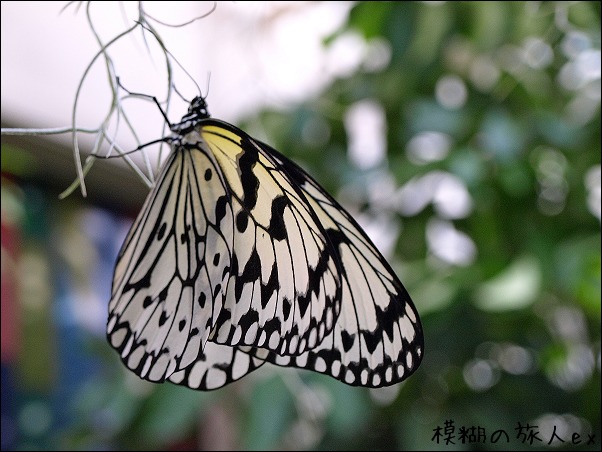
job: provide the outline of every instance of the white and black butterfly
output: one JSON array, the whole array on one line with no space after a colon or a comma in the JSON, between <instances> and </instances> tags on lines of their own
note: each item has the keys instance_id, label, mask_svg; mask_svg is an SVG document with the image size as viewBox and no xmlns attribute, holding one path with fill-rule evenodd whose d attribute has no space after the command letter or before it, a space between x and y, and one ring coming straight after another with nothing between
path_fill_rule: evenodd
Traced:
<instances>
[{"instance_id":1,"label":"white and black butterfly","mask_svg":"<svg viewBox=\"0 0 602 452\"><path fill-rule=\"evenodd\" d=\"M405 288L360 226L310 175L280 153L228 123L209 118L205 99L197 96L180 123L171 126L171 152L126 239L117 258L110 303L107 334L110 344L119 352L124 363L140 377L153 382L169 381L200 390L216 389L237 380L267 362L283 366L293 366L327 374L347 384L378 388L400 382L417 370L423 355L423 332L417 312Z\"/></svg>"}]
</instances>

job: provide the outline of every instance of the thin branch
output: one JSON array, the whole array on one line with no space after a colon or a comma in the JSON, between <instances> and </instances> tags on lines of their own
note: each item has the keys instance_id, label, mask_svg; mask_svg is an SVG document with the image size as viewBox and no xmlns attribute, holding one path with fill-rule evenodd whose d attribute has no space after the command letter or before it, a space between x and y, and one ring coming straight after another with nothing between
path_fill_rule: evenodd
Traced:
<instances>
[{"instance_id":1,"label":"thin branch","mask_svg":"<svg viewBox=\"0 0 602 452\"><path fill-rule=\"evenodd\" d=\"M186 26L191 24L198 20L202 19L207 17L215 11L217 7L217 2L214 1L212 9L208 12L200 16L198 16L187 22L179 24L169 24L165 22L159 20L155 18L149 14L145 12L144 15L155 22L161 25L174 28L178 28ZM140 1L140 8L142 4Z\"/></svg>"},{"instance_id":2,"label":"thin branch","mask_svg":"<svg viewBox=\"0 0 602 452\"><path fill-rule=\"evenodd\" d=\"M79 132L83 133L87 133L91 134L100 132L96 129L75 128L68 126L64 127L50 128L35 129L35 128L4 128L0 129L1 135L29 135L33 136L40 135L51 135L69 133L75 133Z\"/></svg>"}]
</instances>

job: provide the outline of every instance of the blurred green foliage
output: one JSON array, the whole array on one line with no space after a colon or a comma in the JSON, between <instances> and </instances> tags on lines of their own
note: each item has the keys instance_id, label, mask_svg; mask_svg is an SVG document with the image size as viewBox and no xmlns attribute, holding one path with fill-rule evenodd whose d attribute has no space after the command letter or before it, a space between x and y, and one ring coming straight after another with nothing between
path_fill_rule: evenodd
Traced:
<instances>
[{"instance_id":1,"label":"blurred green foliage","mask_svg":"<svg viewBox=\"0 0 602 452\"><path fill-rule=\"evenodd\" d=\"M366 58L355 71L288 115L265 111L260 119L273 134L275 148L285 149L334 193L354 193L349 202L373 216L384 207L371 205L370 183L390 176L398 187L429 174L449 174L462 181L473 204L468 214L450 218L433 202L411 215L395 215L395 206L387 206L402 226L396 245L394 263L423 317L426 349L422 368L403 385L390 404L380 405L360 390L343 388L312 376L302 376L318 385L328 385L331 404L317 439L309 446L330 449L530 449L547 445L555 424L569 439L559 449L574 449L569 432L596 434L596 444L582 447L596 449L600 443L600 3L585 2L360 2L352 9L346 24L325 43L329 46L350 33L361 35L367 45ZM368 99L381 107L386 119L387 161L369 170L358 169L344 156L349 144L344 116L354 104ZM448 221L475 244L475 259L458 263L445 261L425 233L436 220ZM425 131L443 134L450 148L438 158L419 161L410 155L408 142ZM433 441L434 430L450 419L457 427L482 426L487 439L468 445L455 436L455 446ZM517 423L538 425L543 442L522 443L515 430ZM370 64L371 53L389 52L387 65L374 69ZM502 428L508 432L511 442L492 444L490 434ZM307 127L327 131L328 141L307 139ZM251 404L256 416L265 416L266 406ZM348 406L337 422L336 406ZM261 445L275 448L280 442ZM282 424L282 436L290 431Z\"/></svg>"},{"instance_id":2,"label":"blurred green foliage","mask_svg":"<svg viewBox=\"0 0 602 452\"><path fill-rule=\"evenodd\" d=\"M250 133L267 129L270 144L301 164L348 207L368 218L380 218L398 232L390 259L421 313L425 335L425 359L416 374L397 387L374 391L350 387L322 375L287 369L263 370L221 390L205 394L170 385L143 385L144 393L131 391L132 383L120 367L101 384L88 388L80 399L87 405L77 407L82 423L65 445L72 448L107 443L127 449L183 449L227 445L243 449L424 450L546 449L554 426L565 441L556 450L599 450L600 435L600 2L359 2L353 7L345 24L323 44L330 47L351 34L363 38L366 54L354 70L291 111L264 111L240 125ZM386 157L371 167L360 167L347 156L349 129L345 119L352 107L367 100L385 117ZM519 423L538 426L542 442L522 442L515 429ZM410 212L399 200L407 200L411 183L420 183L418 193L427 200ZM437 443L433 433L453 420L455 444ZM486 437L463 443L458 435L460 427L481 427ZM570 445L572 433L595 435L595 445ZM464 209L449 211L449 204L468 194ZM491 435L502 428L510 437L493 444ZM447 192L441 181L455 181Z\"/></svg>"}]
</instances>

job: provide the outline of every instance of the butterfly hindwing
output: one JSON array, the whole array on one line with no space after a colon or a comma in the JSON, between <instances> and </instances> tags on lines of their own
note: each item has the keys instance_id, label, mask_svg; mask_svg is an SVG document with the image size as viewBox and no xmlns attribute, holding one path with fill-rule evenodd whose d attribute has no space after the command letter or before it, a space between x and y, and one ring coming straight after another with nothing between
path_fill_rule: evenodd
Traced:
<instances>
[{"instance_id":1,"label":"butterfly hindwing","mask_svg":"<svg viewBox=\"0 0 602 452\"><path fill-rule=\"evenodd\" d=\"M341 311L333 330L317 347L297 356L285 356L263 350L253 351L254 355L280 365L306 368L330 375L348 384L375 387L386 386L403 380L416 370L422 358L423 346L423 333L417 312L407 292L387 262L354 219L316 181L297 165L267 145L260 143L264 153L275 161L282 172L292 181L320 221L333 247L337 249L343 284Z\"/></svg>"},{"instance_id":2,"label":"butterfly hindwing","mask_svg":"<svg viewBox=\"0 0 602 452\"><path fill-rule=\"evenodd\" d=\"M267 362L263 360L243 352L236 347L232 347L211 342L207 342L202 353L193 364L182 370L175 372L169 376L169 381L181 385L194 389L201 390L211 390L218 389L229 383L236 381Z\"/></svg>"}]
</instances>

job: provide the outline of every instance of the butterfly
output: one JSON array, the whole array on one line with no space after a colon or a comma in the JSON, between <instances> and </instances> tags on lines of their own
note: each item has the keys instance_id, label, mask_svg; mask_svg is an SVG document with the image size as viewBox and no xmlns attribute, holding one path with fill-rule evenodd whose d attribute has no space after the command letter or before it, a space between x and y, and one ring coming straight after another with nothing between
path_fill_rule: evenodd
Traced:
<instances>
[{"instance_id":1,"label":"butterfly","mask_svg":"<svg viewBox=\"0 0 602 452\"><path fill-rule=\"evenodd\" d=\"M381 387L401 382L415 371L422 360L424 343L419 315L407 291L379 251L351 215L303 169L270 146L251 137L237 127L210 117L204 97L195 97L180 123L170 125L171 135L164 139L173 148L120 250L115 267L107 326L107 338L126 366L143 379L153 382L168 381L199 390L214 390L239 379L268 362L324 373L352 386Z\"/></svg>"}]
</instances>

